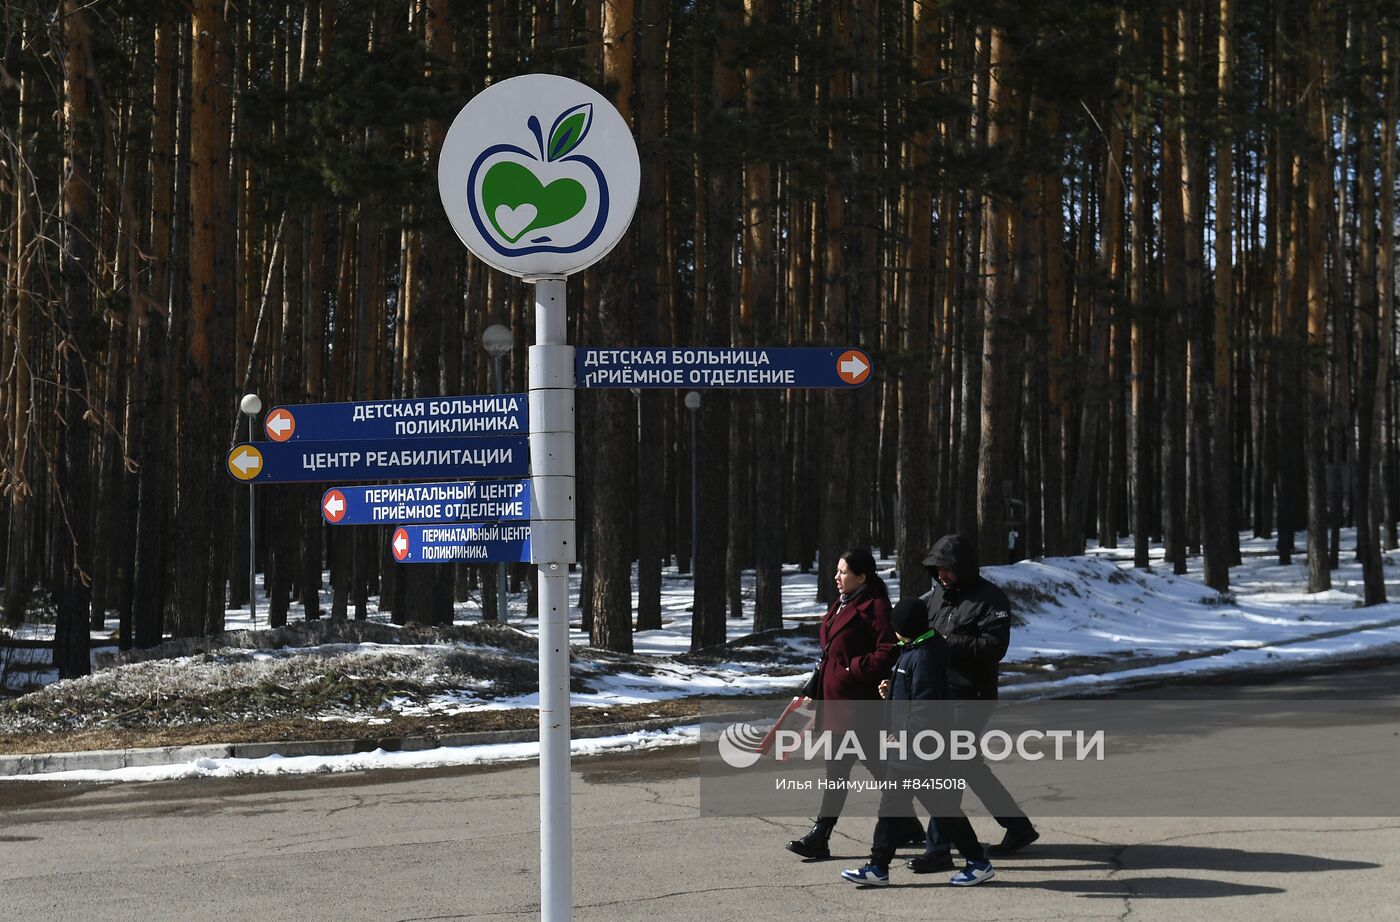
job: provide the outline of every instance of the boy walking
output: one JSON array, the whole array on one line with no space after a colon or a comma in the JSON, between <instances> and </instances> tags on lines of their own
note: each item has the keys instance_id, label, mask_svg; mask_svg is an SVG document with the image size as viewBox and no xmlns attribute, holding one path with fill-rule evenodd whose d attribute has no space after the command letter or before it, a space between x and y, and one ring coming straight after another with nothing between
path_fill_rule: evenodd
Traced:
<instances>
[{"instance_id":1,"label":"boy walking","mask_svg":"<svg viewBox=\"0 0 1400 922\"><path fill-rule=\"evenodd\" d=\"M896 852L898 830L912 813L915 797L927 808L942 840L954 843L967 865L949 880L953 886L972 886L992 878L995 873L971 825L960 809L960 790L937 790L937 763L921 763L914 759L897 760L891 757L887 779L898 784L882 793L869 862L864 867L842 871L842 878L856 884L883 886L889 883L889 866ZM938 706L914 703L947 700L948 646L942 637L928 626L928 609L922 600L905 598L894 608L891 617L900 653L891 678L880 685L881 696L890 700L889 733L904 733L907 741L921 730L932 729L933 715L939 712Z\"/></svg>"}]
</instances>

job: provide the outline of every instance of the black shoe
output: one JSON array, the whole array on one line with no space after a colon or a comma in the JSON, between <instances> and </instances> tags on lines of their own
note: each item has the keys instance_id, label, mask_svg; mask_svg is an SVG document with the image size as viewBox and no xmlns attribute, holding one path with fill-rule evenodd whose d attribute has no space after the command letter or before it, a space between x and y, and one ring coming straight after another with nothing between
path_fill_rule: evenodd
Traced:
<instances>
[{"instance_id":1,"label":"black shoe","mask_svg":"<svg viewBox=\"0 0 1400 922\"><path fill-rule=\"evenodd\" d=\"M1001 842L988 848L987 855L993 858L1007 857L1016 853L1039 839L1039 833L1028 823L1023 827L1014 827L1007 830Z\"/></svg>"},{"instance_id":2,"label":"black shoe","mask_svg":"<svg viewBox=\"0 0 1400 922\"><path fill-rule=\"evenodd\" d=\"M921 848L925 847L927 836L924 826L916 819L911 818L907 822L906 831L898 843L898 847L916 847Z\"/></svg>"},{"instance_id":3,"label":"black shoe","mask_svg":"<svg viewBox=\"0 0 1400 922\"><path fill-rule=\"evenodd\" d=\"M951 870L956 867L949 851L939 853L920 855L911 859L906 863L908 868L916 873L930 873Z\"/></svg>"},{"instance_id":4,"label":"black shoe","mask_svg":"<svg viewBox=\"0 0 1400 922\"><path fill-rule=\"evenodd\" d=\"M831 828L818 823L806 835L801 838L789 841L786 845L786 849L806 859L813 860L826 860L831 858L828 842Z\"/></svg>"}]
</instances>

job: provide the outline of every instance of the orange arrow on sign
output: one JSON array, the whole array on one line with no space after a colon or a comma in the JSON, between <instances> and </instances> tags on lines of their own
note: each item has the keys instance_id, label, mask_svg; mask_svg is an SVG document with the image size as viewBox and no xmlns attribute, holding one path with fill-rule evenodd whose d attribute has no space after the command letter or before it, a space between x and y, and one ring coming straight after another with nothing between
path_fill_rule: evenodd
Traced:
<instances>
[{"instance_id":1,"label":"orange arrow on sign","mask_svg":"<svg viewBox=\"0 0 1400 922\"><path fill-rule=\"evenodd\" d=\"M408 556L409 548L409 539L405 529L399 527L394 534L391 544L391 548L396 560L401 562Z\"/></svg>"},{"instance_id":2,"label":"orange arrow on sign","mask_svg":"<svg viewBox=\"0 0 1400 922\"><path fill-rule=\"evenodd\" d=\"M327 522L334 524L338 523L344 516L346 509L346 502L343 493L338 490L332 489L325 494L322 505L323 515Z\"/></svg>"},{"instance_id":3,"label":"orange arrow on sign","mask_svg":"<svg viewBox=\"0 0 1400 922\"><path fill-rule=\"evenodd\" d=\"M838 374L842 380L849 384L860 384L868 375L871 367L863 353L857 350L848 350L842 354L838 360L837 368Z\"/></svg>"},{"instance_id":4,"label":"orange arrow on sign","mask_svg":"<svg viewBox=\"0 0 1400 922\"><path fill-rule=\"evenodd\" d=\"M265 421L265 429L269 438L277 442L284 442L291 438L295 430L295 419L289 411L283 408L278 408L269 413Z\"/></svg>"}]
</instances>

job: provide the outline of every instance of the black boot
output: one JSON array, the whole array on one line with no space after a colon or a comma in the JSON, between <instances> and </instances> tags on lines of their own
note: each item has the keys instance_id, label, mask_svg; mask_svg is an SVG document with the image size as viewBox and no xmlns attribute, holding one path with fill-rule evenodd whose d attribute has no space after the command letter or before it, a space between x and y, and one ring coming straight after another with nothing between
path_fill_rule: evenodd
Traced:
<instances>
[{"instance_id":1,"label":"black boot","mask_svg":"<svg viewBox=\"0 0 1400 922\"><path fill-rule=\"evenodd\" d=\"M927 853L914 857L907 862L907 867L916 873L929 873L949 870L953 870L955 865L950 853L946 852Z\"/></svg>"},{"instance_id":2,"label":"black boot","mask_svg":"<svg viewBox=\"0 0 1400 922\"><path fill-rule=\"evenodd\" d=\"M828 843L831 831L835 824L833 820L828 822L826 818L822 818L817 821L809 832L801 838L789 841L785 847L790 851L806 859L813 860L825 860L831 857Z\"/></svg>"},{"instance_id":3,"label":"black boot","mask_svg":"<svg viewBox=\"0 0 1400 922\"><path fill-rule=\"evenodd\" d=\"M925 845L927 833L923 824L915 817L910 817L903 820L901 824L901 834L896 838L899 845L905 847L918 847L922 849Z\"/></svg>"},{"instance_id":4,"label":"black boot","mask_svg":"<svg viewBox=\"0 0 1400 922\"><path fill-rule=\"evenodd\" d=\"M1003 838L999 844L991 846L986 850L989 857L1006 857L1014 854L1039 839L1039 834L1028 819L1013 824L1007 828Z\"/></svg>"}]
</instances>

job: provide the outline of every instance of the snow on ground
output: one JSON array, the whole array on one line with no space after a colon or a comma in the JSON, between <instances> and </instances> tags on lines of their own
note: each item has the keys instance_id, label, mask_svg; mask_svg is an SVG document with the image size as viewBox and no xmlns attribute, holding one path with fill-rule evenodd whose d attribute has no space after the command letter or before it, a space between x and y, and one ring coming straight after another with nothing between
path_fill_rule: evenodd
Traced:
<instances>
[{"instance_id":1,"label":"snow on ground","mask_svg":"<svg viewBox=\"0 0 1400 922\"><path fill-rule=\"evenodd\" d=\"M1391 625L1317 639L1278 643L1262 649L1241 649L1215 655L1116 671L1108 674L1100 673L1070 675L1051 681L1018 683L1014 688L1016 697L1037 697L1068 694L1109 683L1152 681L1163 678L1210 674L1243 669L1268 668L1287 668L1317 661L1364 655L1389 646L1400 651L1400 625Z\"/></svg>"},{"instance_id":2,"label":"snow on ground","mask_svg":"<svg viewBox=\"0 0 1400 922\"><path fill-rule=\"evenodd\" d=\"M1287 567L1279 567L1270 543L1252 539L1242 542L1243 564L1231 570L1231 590L1223 596L1203 586L1200 558L1191 559L1186 576L1177 577L1161 562L1161 548L1154 548L1151 573L1131 568L1132 550L1092 549L1086 557L1052 558L987 569L986 575L1009 592L1014 609L1027 623L1015 629L1007 661L1087 655L1121 655L1170 656L1223 648L1253 648L1298 638L1389 623L1400 619L1400 602L1362 608L1360 565L1346 559L1333 576L1333 590L1308 595L1305 555ZM1400 554L1387 554L1387 592L1391 599L1400 599Z\"/></svg>"},{"instance_id":3,"label":"snow on ground","mask_svg":"<svg viewBox=\"0 0 1400 922\"><path fill-rule=\"evenodd\" d=\"M256 775L317 774L397 768L432 768L531 760L539 757L539 743L525 743L446 747L410 752L389 752L381 749L348 755L285 757L275 755L257 759L205 758L186 763L105 770L73 770L34 775L5 776L4 780L91 782L169 781L200 777L231 777ZM571 740L571 755L575 757L613 752L645 750L694 743L699 734L699 724L596 738Z\"/></svg>"}]
</instances>

